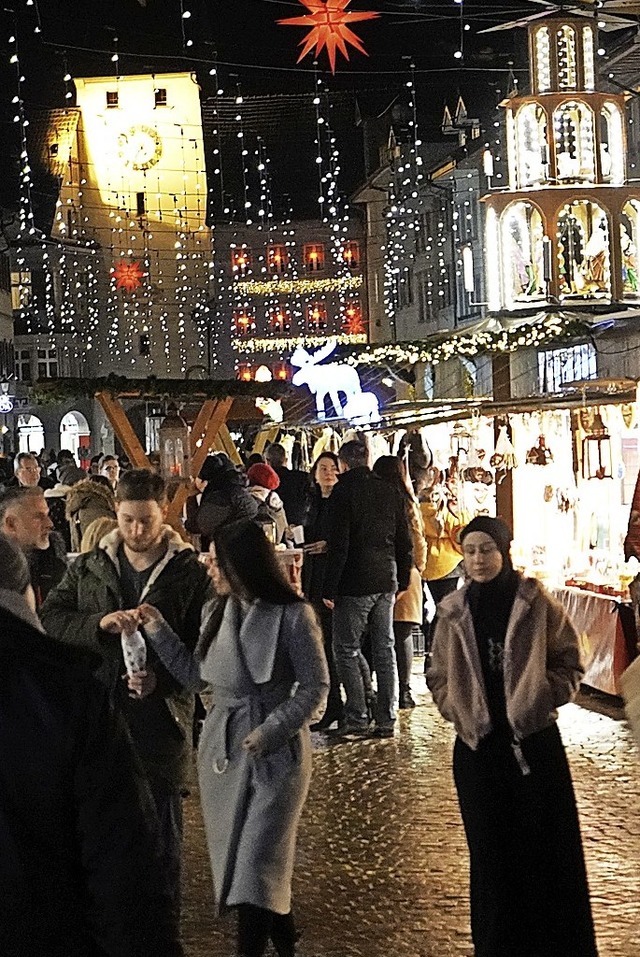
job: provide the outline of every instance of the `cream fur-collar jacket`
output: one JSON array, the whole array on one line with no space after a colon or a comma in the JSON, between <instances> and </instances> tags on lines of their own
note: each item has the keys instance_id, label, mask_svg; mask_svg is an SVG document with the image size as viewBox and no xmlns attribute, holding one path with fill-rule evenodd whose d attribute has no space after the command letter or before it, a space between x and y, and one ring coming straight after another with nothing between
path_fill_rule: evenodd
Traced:
<instances>
[{"instance_id":1,"label":"cream fur-collar jacket","mask_svg":"<svg viewBox=\"0 0 640 957\"><path fill-rule=\"evenodd\" d=\"M536 580L523 578L518 586L505 638L504 677L507 717L515 738L519 740L552 724L557 716L556 709L573 698L584 673L580 660L578 636L563 608ZM427 683L442 717L453 723L460 738L474 750L492 728L473 622L467 599L468 585L442 600L438 607L431 665L427 673Z\"/></svg>"}]
</instances>

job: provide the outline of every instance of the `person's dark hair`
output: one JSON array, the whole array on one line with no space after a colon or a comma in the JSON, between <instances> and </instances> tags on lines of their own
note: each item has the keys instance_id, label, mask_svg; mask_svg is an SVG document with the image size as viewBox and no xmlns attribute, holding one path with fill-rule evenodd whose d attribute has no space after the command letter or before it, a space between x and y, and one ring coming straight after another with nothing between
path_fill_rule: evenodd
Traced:
<instances>
[{"instance_id":1,"label":"person's dark hair","mask_svg":"<svg viewBox=\"0 0 640 957\"><path fill-rule=\"evenodd\" d=\"M30 574L27 560L21 549L5 535L0 532L0 568L2 568L2 586L4 590L17 592L22 595L27 589L30 583Z\"/></svg>"},{"instance_id":2,"label":"person's dark hair","mask_svg":"<svg viewBox=\"0 0 640 957\"><path fill-rule=\"evenodd\" d=\"M401 495L404 500L411 500L412 497L407 485L406 479L406 475L402 459L396 456L388 455L379 457L374 464L373 468L373 472L385 481L392 485Z\"/></svg>"},{"instance_id":3,"label":"person's dark hair","mask_svg":"<svg viewBox=\"0 0 640 957\"><path fill-rule=\"evenodd\" d=\"M230 492L245 486L246 482L245 478L225 453L214 453L206 457L198 477L202 480L207 482L207 486L203 494L208 499L210 494L215 491Z\"/></svg>"},{"instance_id":4,"label":"person's dark hair","mask_svg":"<svg viewBox=\"0 0 640 957\"><path fill-rule=\"evenodd\" d=\"M338 458L351 469L359 467L368 466L368 458L369 456L367 446L356 440L350 440L342 445L338 453Z\"/></svg>"},{"instance_id":5,"label":"person's dark hair","mask_svg":"<svg viewBox=\"0 0 640 957\"><path fill-rule=\"evenodd\" d=\"M223 573L232 586L239 585L250 599L260 599L273 604L291 604L303 600L289 582L278 560L273 546L267 539L260 527L252 521L246 519L218 527L214 535L214 541L217 561Z\"/></svg>"},{"instance_id":6,"label":"person's dark hair","mask_svg":"<svg viewBox=\"0 0 640 957\"><path fill-rule=\"evenodd\" d=\"M164 506L167 502L166 486L163 478L147 469L134 469L123 474L117 486L115 495L116 502L135 501L156 501L160 506Z\"/></svg>"},{"instance_id":7,"label":"person's dark hair","mask_svg":"<svg viewBox=\"0 0 640 957\"><path fill-rule=\"evenodd\" d=\"M264 456L258 452L250 454L246 461L246 468L249 469L252 465L266 462L265 461Z\"/></svg>"},{"instance_id":8,"label":"person's dark hair","mask_svg":"<svg viewBox=\"0 0 640 957\"><path fill-rule=\"evenodd\" d=\"M273 443L265 450L265 457L268 464L275 469L285 467L287 453L283 446L278 443Z\"/></svg>"},{"instance_id":9,"label":"person's dark hair","mask_svg":"<svg viewBox=\"0 0 640 957\"><path fill-rule=\"evenodd\" d=\"M12 487L4 491L0 496L0 522L2 522L8 510L15 505L29 505L28 499L44 496L44 490L39 486L30 486L28 487Z\"/></svg>"},{"instance_id":10,"label":"person's dark hair","mask_svg":"<svg viewBox=\"0 0 640 957\"><path fill-rule=\"evenodd\" d=\"M328 450L320 453L312 465L310 475L313 483L317 484L316 474L317 466L322 459L327 458L331 460L337 469L339 464L338 456L334 453Z\"/></svg>"},{"instance_id":11,"label":"person's dark hair","mask_svg":"<svg viewBox=\"0 0 640 957\"><path fill-rule=\"evenodd\" d=\"M112 490L111 482L105 476L98 474L89 474L87 477L90 482L100 485Z\"/></svg>"},{"instance_id":12,"label":"person's dark hair","mask_svg":"<svg viewBox=\"0 0 640 957\"><path fill-rule=\"evenodd\" d=\"M75 457L71 451L66 449L62 449L57 456L57 462L59 465L66 462L73 464L77 464Z\"/></svg>"}]
</instances>

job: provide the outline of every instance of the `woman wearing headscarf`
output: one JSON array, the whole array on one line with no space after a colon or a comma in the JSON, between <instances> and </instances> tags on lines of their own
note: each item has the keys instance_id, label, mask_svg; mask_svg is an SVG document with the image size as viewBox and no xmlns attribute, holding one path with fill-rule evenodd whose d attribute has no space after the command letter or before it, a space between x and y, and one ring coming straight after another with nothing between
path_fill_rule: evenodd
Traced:
<instances>
[{"instance_id":1,"label":"woman wearing headscarf","mask_svg":"<svg viewBox=\"0 0 640 957\"><path fill-rule=\"evenodd\" d=\"M202 681L210 685L213 705L205 720L200 740L198 761L201 800L219 910L238 908L238 957L263 957L270 938L279 957L294 957L297 937L291 910L291 888L297 831L311 776L311 746L308 724L325 705L329 679L320 630L313 610L290 586L264 533L252 520L219 527L210 550L210 575L219 598L205 612L202 632L195 656L178 640L155 607L143 605L138 609L146 634L166 668L185 687L202 690ZM135 677L129 684L136 691Z\"/></svg>"},{"instance_id":2,"label":"woman wearing headscarf","mask_svg":"<svg viewBox=\"0 0 640 957\"><path fill-rule=\"evenodd\" d=\"M472 520L460 534L468 584L442 600L437 613L432 662L426 678L442 716L453 723L457 732L453 760L454 775L470 856L471 929L477 957L597 957L596 947L577 811L569 767L556 723L557 708L574 698L582 675L577 634L564 610L535 579L526 579L513 569L510 556L511 532L502 520L481 516Z\"/></svg>"}]
</instances>

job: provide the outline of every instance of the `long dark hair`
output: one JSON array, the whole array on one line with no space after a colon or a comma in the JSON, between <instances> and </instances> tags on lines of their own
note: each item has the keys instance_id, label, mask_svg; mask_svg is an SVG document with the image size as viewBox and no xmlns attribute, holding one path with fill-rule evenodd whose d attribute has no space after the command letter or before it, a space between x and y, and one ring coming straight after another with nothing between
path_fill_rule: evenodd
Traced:
<instances>
[{"instance_id":1,"label":"long dark hair","mask_svg":"<svg viewBox=\"0 0 640 957\"><path fill-rule=\"evenodd\" d=\"M256 523L246 519L218 527L214 535L214 541L217 561L227 580L233 584L238 583L250 599L260 599L273 604L290 604L304 600L289 582L278 560L273 546Z\"/></svg>"},{"instance_id":2,"label":"long dark hair","mask_svg":"<svg viewBox=\"0 0 640 957\"><path fill-rule=\"evenodd\" d=\"M385 481L392 485L400 494L407 507L413 498L407 484L405 468L402 459L396 456L386 455L378 458L373 467L373 472Z\"/></svg>"},{"instance_id":3,"label":"long dark hair","mask_svg":"<svg viewBox=\"0 0 640 957\"><path fill-rule=\"evenodd\" d=\"M333 463L338 471L339 465L339 460L336 454L328 450L319 453L312 466L310 474L314 487L318 485L316 475L317 467L320 461L325 458L329 458Z\"/></svg>"}]
</instances>

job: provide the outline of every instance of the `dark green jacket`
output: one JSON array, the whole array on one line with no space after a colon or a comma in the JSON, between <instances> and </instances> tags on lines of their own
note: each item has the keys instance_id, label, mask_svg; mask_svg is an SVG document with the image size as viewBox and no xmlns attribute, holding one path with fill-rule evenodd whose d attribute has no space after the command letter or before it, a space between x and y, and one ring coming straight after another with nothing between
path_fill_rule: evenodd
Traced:
<instances>
[{"instance_id":1,"label":"dark green jacket","mask_svg":"<svg viewBox=\"0 0 640 957\"><path fill-rule=\"evenodd\" d=\"M130 698L127 691L120 636L101 631L99 623L106 614L124 608L117 559L117 549L122 537L117 529L102 540L97 548L73 561L59 585L50 592L40 612L40 617L48 634L66 643L84 647L100 654L101 664L95 674L108 688L113 700L121 706L143 765L151 781L163 780L172 786L184 786L188 779L192 737L193 695L184 691L162 666L148 642L148 661L157 675L157 686L152 694L141 700ZM190 650L194 649L198 639L202 606L210 596L206 570L190 546L186 544L166 525L167 554L152 574L142 600L157 607L171 627Z\"/></svg>"}]
</instances>

